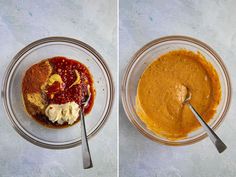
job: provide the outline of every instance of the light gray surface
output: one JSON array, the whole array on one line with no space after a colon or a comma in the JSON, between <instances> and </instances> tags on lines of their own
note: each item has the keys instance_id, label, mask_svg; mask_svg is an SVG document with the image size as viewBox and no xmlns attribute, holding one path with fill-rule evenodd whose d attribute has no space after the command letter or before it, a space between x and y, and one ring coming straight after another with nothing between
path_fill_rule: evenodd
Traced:
<instances>
[{"instance_id":1,"label":"light gray surface","mask_svg":"<svg viewBox=\"0 0 236 177\"><path fill-rule=\"evenodd\" d=\"M114 83L116 83L116 25L116 0L86 1L87 0L71 1L62 0L56 1L6 1L0 0L0 77L2 81L4 71L13 56L22 48L29 43L40 38L51 36L64 36L76 38L87 43L96 49L105 59L109 67L112 72ZM105 125L99 133L89 141L91 153L93 158L94 168L89 170L82 170L81 148L79 147L67 150L50 150L41 148L31 144L18 135L11 126L1 105L0 108L0 177L112 177L116 176L116 154L117 136L116 132L117 126L116 111L117 105L114 103L111 115Z\"/></svg>"},{"instance_id":2,"label":"light gray surface","mask_svg":"<svg viewBox=\"0 0 236 177\"><path fill-rule=\"evenodd\" d=\"M120 0L120 74L122 75L130 57L140 48L148 42L156 38L167 35L186 35L194 37L207 43L217 51L223 59L229 71L232 83L233 95L235 98L236 78L236 9L236 1L232 0L197 1L179 0L160 0L156 1L132 0L128 1L124 0ZM217 131L217 132L227 145L228 148L223 154L219 154L208 138L194 145L182 147L169 147L155 143L141 135L131 124L126 117L120 102L120 176L123 177L236 177L236 143L235 139L236 129L236 122L235 118L236 110L236 103L233 97L231 106L231 107L224 122Z\"/></svg>"}]
</instances>

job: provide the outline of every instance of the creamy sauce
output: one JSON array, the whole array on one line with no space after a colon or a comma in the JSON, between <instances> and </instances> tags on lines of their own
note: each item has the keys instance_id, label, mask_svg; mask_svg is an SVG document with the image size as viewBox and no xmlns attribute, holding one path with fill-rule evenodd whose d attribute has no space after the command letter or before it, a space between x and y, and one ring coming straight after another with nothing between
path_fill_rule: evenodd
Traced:
<instances>
[{"instance_id":1,"label":"creamy sauce","mask_svg":"<svg viewBox=\"0 0 236 177\"><path fill-rule=\"evenodd\" d=\"M137 90L136 103L136 112L150 130L159 135L169 139L180 139L186 137L191 132L200 127L200 125L192 113L187 106L183 104L183 102L186 96L187 92L186 88L188 88L192 96L190 102L208 123L213 116L221 98L221 88L219 79L217 73L213 67L199 52L197 53L185 50L176 50L165 54L149 65L140 78Z\"/></svg>"},{"instance_id":2,"label":"creamy sauce","mask_svg":"<svg viewBox=\"0 0 236 177\"><path fill-rule=\"evenodd\" d=\"M45 114L49 119L51 121L54 123L57 123L61 125L66 122L67 123L70 125L71 125L76 121L79 116L80 110L80 108L78 104L74 102L67 102L69 103L61 104L52 104L48 105L48 106L45 111Z\"/></svg>"}]
</instances>

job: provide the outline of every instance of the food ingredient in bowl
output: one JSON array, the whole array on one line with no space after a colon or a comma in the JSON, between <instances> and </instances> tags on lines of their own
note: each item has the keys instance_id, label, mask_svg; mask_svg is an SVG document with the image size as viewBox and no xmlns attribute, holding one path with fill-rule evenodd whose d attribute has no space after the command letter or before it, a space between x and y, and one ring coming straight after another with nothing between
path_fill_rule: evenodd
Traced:
<instances>
[{"instance_id":1,"label":"food ingredient in bowl","mask_svg":"<svg viewBox=\"0 0 236 177\"><path fill-rule=\"evenodd\" d=\"M63 82L60 75L58 74L53 74L53 76L52 74L48 80L48 83L47 83L49 86L53 85L54 82L59 82L61 85Z\"/></svg>"},{"instance_id":2,"label":"food ingredient in bowl","mask_svg":"<svg viewBox=\"0 0 236 177\"><path fill-rule=\"evenodd\" d=\"M53 122L53 123L57 122L58 124L62 124L66 122L70 125L74 123L77 119L79 116L80 108L78 104L74 102L67 102L69 103L61 104L52 104L48 105L48 106L45 111L46 116L50 119L49 120Z\"/></svg>"},{"instance_id":3,"label":"food ingredient in bowl","mask_svg":"<svg viewBox=\"0 0 236 177\"><path fill-rule=\"evenodd\" d=\"M43 109L45 105L43 102L44 102L44 101L40 93L28 93L27 96L28 101L41 109Z\"/></svg>"},{"instance_id":4,"label":"food ingredient in bowl","mask_svg":"<svg viewBox=\"0 0 236 177\"><path fill-rule=\"evenodd\" d=\"M202 116L206 122L209 122L214 115L221 98L221 88L219 78L217 73L213 66L206 59L201 53L197 52L197 53L183 49L179 50L171 51L160 57L148 66L142 75L138 84L136 100L136 111L141 120L145 123L148 129L161 136L172 140L183 139L191 132L200 127L200 125L192 113L183 102L186 96L188 88L192 95L190 102Z\"/></svg>"},{"instance_id":5,"label":"food ingredient in bowl","mask_svg":"<svg viewBox=\"0 0 236 177\"><path fill-rule=\"evenodd\" d=\"M89 86L91 97L88 104L85 108L84 113L88 114L92 108L94 102L95 90L93 84L93 79L87 67L80 62L63 57L54 57L42 61L38 63L31 66L26 72L23 79L22 86L22 93L25 106L27 112L36 120L46 126L56 128L65 127L74 124L79 121L79 115L80 107L82 103L86 98L88 94L88 86Z\"/></svg>"}]
</instances>

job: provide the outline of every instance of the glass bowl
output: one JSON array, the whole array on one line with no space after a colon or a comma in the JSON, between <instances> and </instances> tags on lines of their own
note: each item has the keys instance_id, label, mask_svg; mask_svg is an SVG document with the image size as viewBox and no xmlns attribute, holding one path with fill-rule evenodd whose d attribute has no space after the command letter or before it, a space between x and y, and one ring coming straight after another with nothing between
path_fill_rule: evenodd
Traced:
<instances>
[{"instance_id":1,"label":"glass bowl","mask_svg":"<svg viewBox=\"0 0 236 177\"><path fill-rule=\"evenodd\" d=\"M122 96L122 100L123 106L128 118L131 122L143 135L152 140L163 144L176 146L180 145L184 145L191 144L197 142L201 140L207 136L203 129L201 127L195 131L188 134L186 138L178 140L170 140L162 137L148 129L138 116L135 110L135 100L137 89L138 82L140 78L147 66L162 55L170 51L179 49L183 49L190 50L194 52L198 51L205 56L208 61L213 65L217 72L219 76L220 81L222 90L222 97L216 112L214 116L209 123L211 128L216 129L224 119L226 113L229 107L231 96L231 88L229 76L225 66L222 60L218 54L210 47L204 43L198 40L189 37L183 36L168 36L154 40L147 44L135 53L127 67L123 77L121 92Z\"/></svg>"},{"instance_id":2,"label":"glass bowl","mask_svg":"<svg viewBox=\"0 0 236 177\"><path fill-rule=\"evenodd\" d=\"M90 137L96 133L102 126L107 118L110 111L113 100L113 88L112 79L108 68L100 54L88 45L78 40L64 37L50 37L48 38L41 39L30 44L24 48L14 57L6 71L3 83L2 93L3 103L9 119L11 121L12 125L19 134L27 140L36 145L47 148L58 149L70 148L81 144L81 131L79 122L76 124L67 128L58 129L48 128L40 124L28 115L24 108L21 91L22 80L25 72L30 66L44 59L56 56L64 56L68 58L74 59L84 64L89 68L94 80L94 86L96 90L96 93L93 107L90 113L85 117L87 133L88 137Z\"/></svg>"}]
</instances>

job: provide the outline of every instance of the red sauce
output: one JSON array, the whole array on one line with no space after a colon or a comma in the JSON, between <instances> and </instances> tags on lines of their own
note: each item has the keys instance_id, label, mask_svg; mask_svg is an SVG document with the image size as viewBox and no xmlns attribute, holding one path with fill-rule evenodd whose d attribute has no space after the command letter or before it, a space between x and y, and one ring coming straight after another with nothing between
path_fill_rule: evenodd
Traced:
<instances>
[{"instance_id":1,"label":"red sauce","mask_svg":"<svg viewBox=\"0 0 236 177\"><path fill-rule=\"evenodd\" d=\"M86 97L88 92L87 87L89 84L90 86L93 84L93 80L89 71L86 66L79 62L74 60L68 59L64 57L55 57L49 60L50 63L53 67L53 73L51 74L59 74L61 77L65 85L61 86L60 83L56 82L51 86L47 89L49 95L53 93L55 93L53 98L47 97L49 98L48 102L50 103L48 104L63 104L69 102L75 101L79 106L83 102ZM91 97L90 101L85 109L85 113L89 113L93 105L93 101L94 93L93 87L90 87ZM79 72L81 81L80 84L77 84L71 87L70 87L75 81L77 77L75 73L75 69Z\"/></svg>"}]
</instances>

